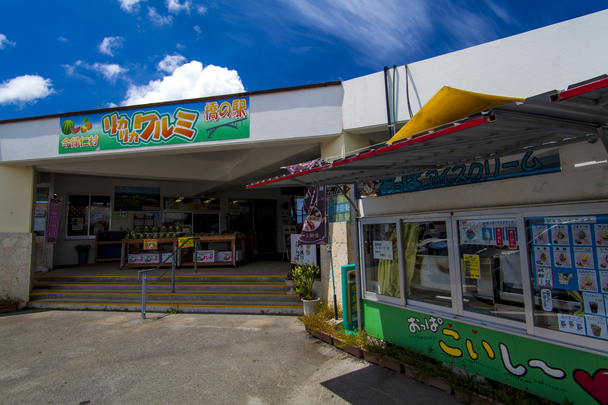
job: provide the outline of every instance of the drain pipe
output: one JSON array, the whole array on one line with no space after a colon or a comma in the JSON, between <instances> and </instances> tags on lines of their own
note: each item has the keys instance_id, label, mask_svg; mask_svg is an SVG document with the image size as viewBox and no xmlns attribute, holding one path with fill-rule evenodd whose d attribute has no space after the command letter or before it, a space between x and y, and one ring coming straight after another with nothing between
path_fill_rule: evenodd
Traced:
<instances>
[{"instance_id":1,"label":"drain pipe","mask_svg":"<svg viewBox=\"0 0 608 405\"><path fill-rule=\"evenodd\" d=\"M385 65L384 70L385 92L386 103L387 115L388 130L389 134L389 139L393 137L395 133L394 132L394 127L392 124L390 109L389 93L388 80L388 73L389 67Z\"/></svg>"}]
</instances>

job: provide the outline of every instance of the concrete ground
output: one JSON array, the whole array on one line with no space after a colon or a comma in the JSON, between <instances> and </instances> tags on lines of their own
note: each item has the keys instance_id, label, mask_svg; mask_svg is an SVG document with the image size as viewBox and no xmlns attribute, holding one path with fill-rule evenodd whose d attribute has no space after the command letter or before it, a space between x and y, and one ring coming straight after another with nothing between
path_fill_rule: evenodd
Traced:
<instances>
[{"instance_id":1,"label":"concrete ground","mask_svg":"<svg viewBox=\"0 0 608 405\"><path fill-rule=\"evenodd\" d=\"M6 404L303 404L458 404L453 396L391 371L355 358L307 334L294 317L263 315L149 314L145 321L138 312L51 311L30 311L0 315L0 403Z\"/></svg>"}]
</instances>

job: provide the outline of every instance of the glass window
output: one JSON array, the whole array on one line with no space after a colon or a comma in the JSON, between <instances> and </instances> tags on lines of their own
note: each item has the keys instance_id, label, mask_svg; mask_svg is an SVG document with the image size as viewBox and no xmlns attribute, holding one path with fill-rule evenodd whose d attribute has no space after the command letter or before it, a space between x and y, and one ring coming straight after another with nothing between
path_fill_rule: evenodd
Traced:
<instances>
[{"instance_id":1,"label":"glass window","mask_svg":"<svg viewBox=\"0 0 608 405\"><path fill-rule=\"evenodd\" d=\"M384 223L380 224L367 224L363 225L363 252L365 263L365 281L366 291L386 296L400 298L401 296L401 288L399 262L398 255L398 242L397 227L395 223Z\"/></svg>"},{"instance_id":2,"label":"glass window","mask_svg":"<svg viewBox=\"0 0 608 405\"><path fill-rule=\"evenodd\" d=\"M458 221L459 255L463 297L463 307L465 311L525 322L523 290L516 219L491 219Z\"/></svg>"},{"instance_id":3,"label":"glass window","mask_svg":"<svg viewBox=\"0 0 608 405\"><path fill-rule=\"evenodd\" d=\"M84 237L93 236L100 232L109 232L111 210L110 205L110 196L68 195L68 205L66 231L66 237Z\"/></svg>"},{"instance_id":4,"label":"glass window","mask_svg":"<svg viewBox=\"0 0 608 405\"><path fill-rule=\"evenodd\" d=\"M402 222L403 236L403 253L408 300L412 300L441 305L448 307L452 307L452 300L448 248L445 220L424 223Z\"/></svg>"},{"instance_id":5,"label":"glass window","mask_svg":"<svg viewBox=\"0 0 608 405\"><path fill-rule=\"evenodd\" d=\"M530 240L529 248L534 287L534 320L537 327L545 328L600 339L608 340L607 320L608 310L608 216L604 215L590 216L545 217L531 218L527 220L527 229Z\"/></svg>"}]
</instances>

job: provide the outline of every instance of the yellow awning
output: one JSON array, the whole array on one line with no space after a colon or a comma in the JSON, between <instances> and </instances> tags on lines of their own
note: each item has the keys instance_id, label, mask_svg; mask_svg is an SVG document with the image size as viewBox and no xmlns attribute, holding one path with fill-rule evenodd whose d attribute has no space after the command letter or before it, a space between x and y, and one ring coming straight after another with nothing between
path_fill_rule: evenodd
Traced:
<instances>
[{"instance_id":1,"label":"yellow awning","mask_svg":"<svg viewBox=\"0 0 608 405\"><path fill-rule=\"evenodd\" d=\"M526 99L520 98L503 97L471 92L449 87L444 87L439 91L414 115L411 120L394 135L387 143L389 145L397 141L410 138L415 135L467 117L494 107L513 102L522 102Z\"/></svg>"}]
</instances>

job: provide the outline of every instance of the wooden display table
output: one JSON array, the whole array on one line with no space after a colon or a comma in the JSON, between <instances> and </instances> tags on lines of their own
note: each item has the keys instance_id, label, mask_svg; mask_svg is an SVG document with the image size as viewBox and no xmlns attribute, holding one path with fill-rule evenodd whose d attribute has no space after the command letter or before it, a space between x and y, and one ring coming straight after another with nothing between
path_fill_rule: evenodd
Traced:
<instances>
[{"instance_id":1,"label":"wooden display table","mask_svg":"<svg viewBox=\"0 0 608 405\"><path fill-rule=\"evenodd\" d=\"M205 250L207 244L212 243L228 243L233 254L233 260L229 262L219 262L197 263L197 266L221 266L230 265L245 264L253 260L254 244L254 236L217 235L215 236L192 236L199 240L201 245L200 250ZM121 260L121 268L157 267L162 260L162 254L155 252L149 252L159 254L160 261L156 263L128 263L129 254L142 254L147 252L143 250L144 239L123 239L121 242L122 248L120 262ZM182 248L183 254L178 254L177 266L194 266L194 248ZM161 238L156 240L158 245L172 245L171 252L178 248L178 238ZM237 260L236 250L241 250L242 256L240 260ZM169 260L164 266L172 266Z\"/></svg>"}]
</instances>

